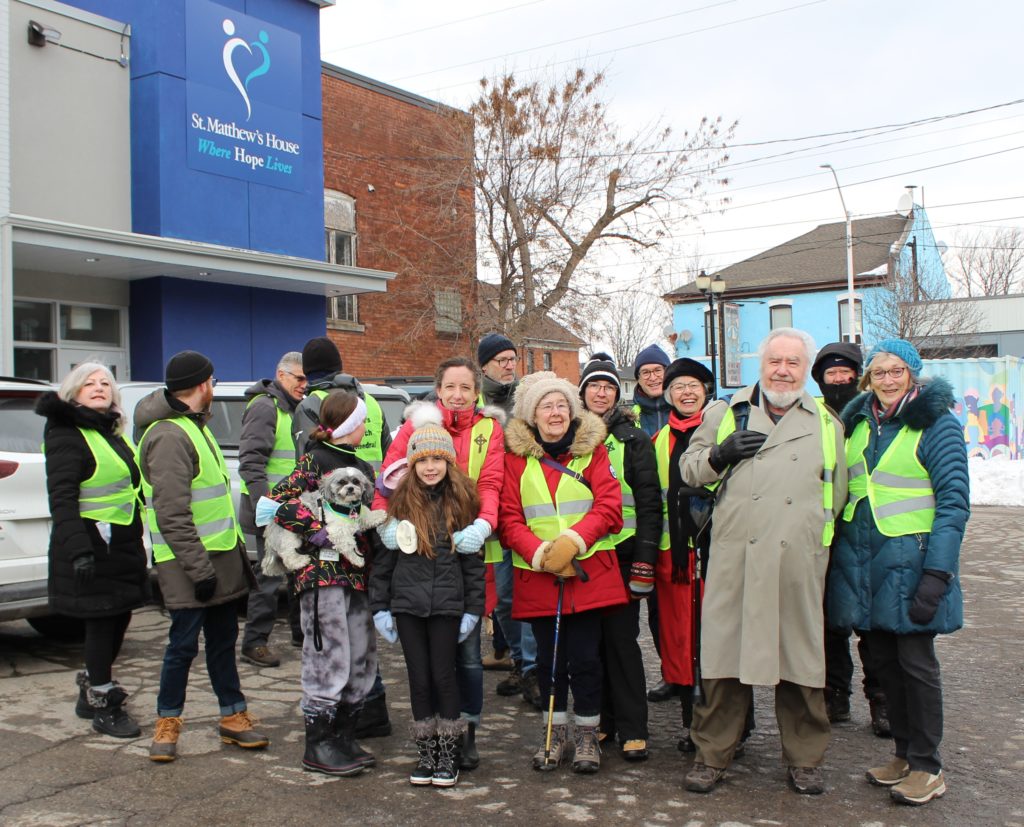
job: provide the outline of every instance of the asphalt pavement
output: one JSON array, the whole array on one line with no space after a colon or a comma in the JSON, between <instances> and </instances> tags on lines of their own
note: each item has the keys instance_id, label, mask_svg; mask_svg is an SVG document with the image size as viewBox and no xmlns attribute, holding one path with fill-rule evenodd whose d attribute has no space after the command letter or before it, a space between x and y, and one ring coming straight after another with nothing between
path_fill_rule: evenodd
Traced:
<instances>
[{"instance_id":1,"label":"asphalt pavement","mask_svg":"<svg viewBox=\"0 0 1024 827\"><path fill-rule=\"evenodd\" d=\"M217 736L217 709L200 656L194 665L177 762L157 765L147 760L167 618L155 606L136 613L114 674L131 694L130 707L143 726L143 738L125 741L98 735L74 715L75 673L81 666L81 647L42 639L24 622L0 623L0 823L6 827L94 825L326 825L349 824L428 825L614 824L619 825L815 825L875 827L894 825L1024 825L1024 509L977 508L972 516L962 556L966 627L938 642L945 694L947 796L920 809L892 804L886 791L865 783L864 769L888 761L892 743L871 734L864 696L854 694L851 722L835 726L824 769L827 792L817 797L799 796L787 788L769 689L756 689L757 728L746 751L714 793L703 796L685 792L681 782L692 760L675 749L682 729L678 701L651 704L651 759L638 765L625 762L613 747L605 750L599 775L576 776L567 768L545 775L532 770L529 762L542 737L541 717L518 698L499 698L493 689L506 673L486 671L484 722L477 737L483 763L450 790L411 787L406 779L415 757L406 733L410 714L401 649L384 644L381 658L395 734L363 743L378 756L377 767L355 778L333 779L301 770L302 722L298 706L300 657L280 620L272 643L284 659L280 668L261 669L240 662L243 690L272 743L265 752L247 752L222 744ZM658 669L646 628L643 639L650 677Z\"/></svg>"}]
</instances>

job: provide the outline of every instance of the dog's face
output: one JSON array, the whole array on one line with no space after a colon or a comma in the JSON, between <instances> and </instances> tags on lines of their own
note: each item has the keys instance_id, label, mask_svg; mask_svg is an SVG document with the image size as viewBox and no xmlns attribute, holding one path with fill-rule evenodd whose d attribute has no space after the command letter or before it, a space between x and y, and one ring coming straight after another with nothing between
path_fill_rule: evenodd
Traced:
<instances>
[{"instance_id":1,"label":"dog's face","mask_svg":"<svg viewBox=\"0 0 1024 827\"><path fill-rule=\"evenodd\" d=\"M337 469L327 474L321 479L320 488L323 496L328 502L353 506L362 503L370 504L373 494L373 486L369 478L356 468L346 467Z\"/></svg>"}]
</instances>

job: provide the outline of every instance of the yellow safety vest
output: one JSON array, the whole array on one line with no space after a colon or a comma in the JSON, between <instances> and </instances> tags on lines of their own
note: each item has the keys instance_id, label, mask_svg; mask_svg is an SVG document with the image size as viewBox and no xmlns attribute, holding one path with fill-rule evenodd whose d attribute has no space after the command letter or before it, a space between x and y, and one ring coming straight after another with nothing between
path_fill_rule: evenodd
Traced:
<instances>
[{"instance_id":1,"label":"yellow safety vest","mask_svg":"<svg viewBox=\"0 0 1024 827\"><path fill-rule=\"evenodd\" d=\"M383 413L379 404L371 394L365 392L363 399L367 409L364 437L356 448L356 455L372 466L375 474L379 473L382 465L383 455L382 447ZM311 395L318 397L321 401L328 396L329 391L321 389L311 391Z\"/></svg>"},{"instance_id":2,"label":"yellow safety vest","mask_svg":"<svg viewBox=\"0 0 1024 827\"><path fill-rule=\"evenodd\" d=\"M493 434L494 420L489 417L483 417L472 426L470 437L470 447L467 465L467 474L473 481L478 481L487 455L487 451ZM495 526L485 542L484 549L484 563L496 563L501 561L503 556L500 542L497 535Z\"/></svg>"},{"instance_id":3,"label":"yellow safety vest","mask_svg":"<svg viewBox=\"0 0 1024 827\"><path fill-rule=\"evenodd\" d=\"M934 520L935 497L928 473L916 455L923 431L903 426L889 445L870 474L866 471L864 452L869 442L871 424L865 419L860 421L846 442L849 486L849 499L842 517L847 522L852 521L858 502L867 496L876 526L883 535L891 537L930 532Z\"/></svg>"},{"instance_id":4,"label":"yellow safety vest","mask_svg":"<svg viewBox=\"0 0 1024 827\"><path fill-rule=\"evenodd\" d=\"M625 443L609 434L604 443L607 449L612 466L621 488L623 507L623 529L619 532L610 536L613 545L617 546L624 541L634 536L636 532L636 511L634 493L625 478L624 464L625 452Z\"/></svg>"},{"instance_id":5,"label":"yellow safety vest","mask_svg":"<svg viewBox=\"0 0 1024 827\"><path fill-rule=\"evenodd\" d=\"M822 543L825 548L830 547L834 534L834 519L833 508L834 502L833 479L837 460L832 419L827 407L821 399L815 399L820 421L820 435L823 457L822 500L825 523L822 536ZM735 416L732 407L729 407L719 426L716 436L716 441L719 445L736 430ZM704 487L714 492L722 481L717 480Z\"/></svg>"},{"instance_id":6,"label":"yellow safety vest","mask_svg":"<svg viewBox=\"0 0 1024 827\"><path fill-rule=\"evenodd\" d=\"M564 473L560 474L554 502L551 497L541 464L536 458L531 456L526 459L526 467L520 481L520 494L526 523L532 532L543 541L553 541L566 529L574 525L591 510L593 503L593 493L587 486ZM580 559L585 559L600 551L615 548L610 536L606 535L592 545ZM582 474L592 461L592 453L582 457L575 457L566 466L571 470ZM514 567L530 569L531 565L518 554L513 554Z\"/></svg>"},{"instance_id":7,"label":"yellow safety vest","mask_svg":"<svg viewBox=\"0 0 1024 827\"><path fill-rule=\"evenodd\" d=\"M290 475L296 467L295 442L292 433L292 423L293 419L291 413L282 410L277 399L270 394L258 394L246 405L247 410L258 399L265 396L271 399L274 403L276 413L275 436L269 459L266 465L266 472L268 489L273 489L276 484ZM246 482L242 479L240 485L241 492L248 496L249 492Z\"/></svg>"},{"instance_id":8,"label":"yellow safety vest","mask_svg":"<svg viewBox=\"0 0 1024 827\"><path fill-rule=\"evenodd\" d=\"M134 519L135 509L138 502L138 488L132 484L130 468L123 458L118 454L103 435L93 429L79 427L95 462L95 469L92 475L81 483L79 497L79 513L83 518L120 525L130 525ZM135 446L125 434L121 438L135 455Z\"/></svg>"},{"instance_id":9,"label":"yellow safety vest","mask_svg":"<svg viewBox=\"0 0 1024 827\"><path fill-rule=\"evenodd\" d=\"M667 424L657 434L654 442L657 466L662 497L663 528L658 550L668 550L671 546L669 529L667 501L669 486L669 469L670 455L669 451L670 435L670 429Z\"/></svg>"},{"instance_id":10,"label":"yellow safety vest","mask_svg":"<svg viewBox=\"0 0 1024 827\"><path fill-rule=\"evenodd\" d=\"M192 442L199 459L199 473L192 479L190 507L196 531L203 546L210 553L229 551L235 548L242 536L232 503L229 474L217 441L189 417L175 417L166 421L182 429ZM147 511L148 523L152 538L154 562L159 563L175 559L173 549L166 542L159 528L159 516L152 504L153 482L143 474L143 491L151 506ZM144 452L145 439L156 423L152 423L146 430L140 443L140 451Z\"/></svg>"}]
</instances>

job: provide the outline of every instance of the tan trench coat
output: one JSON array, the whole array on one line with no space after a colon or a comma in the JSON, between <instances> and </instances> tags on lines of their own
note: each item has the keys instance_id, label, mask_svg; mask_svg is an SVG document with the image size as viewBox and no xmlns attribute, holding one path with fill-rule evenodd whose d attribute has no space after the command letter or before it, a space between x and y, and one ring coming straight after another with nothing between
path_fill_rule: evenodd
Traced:
<instances>
[{"instance_id":1,"label":"tan trench coat","mask_svg":"<svg viewBox=\"0 0 1024 827\"><path fill-rule=\"evenodd\" d=\"M709 567L702 612L701 657L703 678L737 678L746 685L776 685L782 680L809 687L825 686L823 596L829 551L821 542L825 520L821 482L824 464L820 434L821 422L814 399L807 394L775 425L762 407L751 407L747 428L770 435L756 457L737 464L714 508ZM691 486L703 486L721 477L707 460L728 403L720 401L710 405L681 462L682 478ZM833 512L837 521L848 496L843 427L833 416L836 461ZM753 386L737 391L730 404L749 401Z\"/></svg>"}]
</instances>

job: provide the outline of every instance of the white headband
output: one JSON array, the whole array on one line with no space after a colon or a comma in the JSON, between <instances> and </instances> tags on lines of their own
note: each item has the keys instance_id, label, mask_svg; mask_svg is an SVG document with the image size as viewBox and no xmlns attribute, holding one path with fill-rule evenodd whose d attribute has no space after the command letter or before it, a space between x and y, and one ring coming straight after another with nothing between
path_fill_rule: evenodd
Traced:
<instances>
[{"instance_id":1,"label":"white headband","mask_svg":"<svg viewBox=\"0 0 1024 827\"><path fill-rule=\"evenodd\" d=\"M356 406L352 413L341 423L330 432L331 438L337 438L346 436L352 433L365 421L367 414L367 409L364 400L358 397Z\"/></svg>"}]
</instances>

